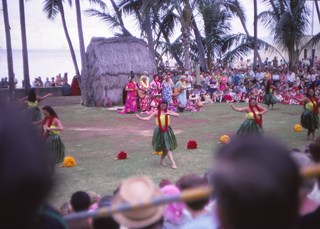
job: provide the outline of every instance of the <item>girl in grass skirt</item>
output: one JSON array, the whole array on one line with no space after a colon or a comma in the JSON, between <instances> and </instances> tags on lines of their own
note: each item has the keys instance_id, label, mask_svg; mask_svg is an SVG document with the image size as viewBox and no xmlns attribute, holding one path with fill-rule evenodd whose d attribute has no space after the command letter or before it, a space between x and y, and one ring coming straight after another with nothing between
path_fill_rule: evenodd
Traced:
<instances>
[{"instance_id":1,"label":"girl in grass skirt","mask_svg":"<svg viewBox=\"0 0 320 229\"><path fill-rule=\"evenodd\" d=\"M62 163L64 159L65 155L65 147L60 137L60 131L64 130L63 129L63 127L56 113L53 109L53 108L49 106L46 106L42 108L42 109L44 116L44 118L42 122L43 131L43 135L44 137L53 161L56 164Z\"/></svg>"},{"instance_id":2,"label":"girl in grass skirt","mask_svg":"<svg viewBox=\"0 0 320 229\"><path fill-rule=\"evenodd\" d=\"M38 96L35 88L31 88L29 92L28 96L22 99L23 102L27 104L28 108L27 109L28 116L29 116L32 123L37 125L41 123L42 117L40 108L38 107L38 103L50 96L53 94L49 93L42 97Z\"/></svg>"},{"instance_id":3,"label":"girl in grass skirt","mask_svg":"<svg viewBox=\"0 0 320 229\"><path fill-rule=\"evenodd\" d=\"M231 106L232 109L239 112L246 112L246 119L242 124L239 129L237 133L238 136L248 135L252 134L259 135L263 134L262 121L262 115L266 113L267 109L257 104L256 100L253 96L249 100L249 106L247 107L241 108L237 108L232 105Z\"/></svg>"},{"instance_id":4,"label":"girl in grass skirt","mask_svg":"<svg viewBox=\"0 0 320 229\"><path fill-rule=\"evenodd\" d=\"M164 166L167 165L163 161L167 155L171 163L173 169L176 169L177 167L173 157L172 151L177 148L177 143L175 135L170 125L170 116L174 116L178 117L180 115L172 111L167 110L167 105L168 106L166 102L162 101L159 105L158 110L146 117L140 117L139 115L135 115L141 120L150 120L154 117L156 117L156 126L154 130L152 141L152 145L155 152L159 152L162 151L163 153L160 160L160 164Z\"/></svg>"},{"instance_id":5,"label":"girl in grass skirt","mask_svg":"<svg viewBox=\"0 0 320 229\"><path fill-rule=\"evenodd\" d=\"M269 80L268 79L267 84L265 90L265 94L263 100L263 104L265 104L269 107L271 104L272 108L270 109L273 109L274 104L278 103L277 102L277 100L273 94L273 88L271 86L271 81Z\"/></svg>"},{"instance_id":6,"label":"girl in grass skirt","mask_svg":"<svg viewBox=\"0 0 320 229\"><path fill-rule=\"evenodd\" d=\"M306 98L302 99L294 98L300 102L304 102L304 110L301 116L301 123L302 127L308 130L307 137L308 140L314 140L315 138L315 130L319 128L318 106L318 98L314 96L314 89L310 88L306 95Z\"/></svg>"}]
</instances>

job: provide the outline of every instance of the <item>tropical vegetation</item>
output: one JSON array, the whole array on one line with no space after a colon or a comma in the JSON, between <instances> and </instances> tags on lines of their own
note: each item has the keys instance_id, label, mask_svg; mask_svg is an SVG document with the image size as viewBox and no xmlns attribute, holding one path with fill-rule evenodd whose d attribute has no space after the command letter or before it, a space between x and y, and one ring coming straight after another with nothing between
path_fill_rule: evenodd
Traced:
<instances>
[{"instance_id":1,"label":"tropical vegetation","mask_svg":"<svg viewBox=\"0 0 320 229\"><path fill-rule=\"evenodd\" d=\"M285 50L288 54L288 62L291 69L295 66L300 54L305 48L312 47L318 44L320 40L320 32L306 41L306 32L310 25L310 10L306 0L259 0L251 0L247 3L254 5L254 22L248 22L254 24L253 36L246 26L246 13L242 4L237 0L112 0L108 1L98 0L86 0L92 4L90 9L81 10L80 0L43 0L43 11L50 20L55 20L59 14L76 73L84 91L86 87L86 72L80 69L75 53L73 44L68 31L64 8L66 4L70 6L74 3L78 29L79 47L81 54L81 66L85 66L85 48L83 36L82 16L95 16L107 25L106 29L112 30L115 36L132 36L132 32L125 23L125 17L129 16L133 17L140 32L140 36L146 41L155 65L159 65L164 56L173 58L181 70L191 71L192 62L198 63L203 71L209 70L213 61L219 59L225 64L251 53L254 53L254 66L262 62L258 51L266 49L280 53L277 49ZM24 6L24 0L19 0L20 6L20 19L24 66L24 80L28 89L29 83L27 43L27 29L25 25ZM10 88L14 87L13 82L12 57L10 53L10 29L6 7L8 1L2 0L8 55L9 76ZM258 38L258 21L269 30L274 39L275 47ZM233 17L240 21L243 28L243 33L233 33L231 23ZM320 13L318 0L314 0L318 19L317 25L320 25ZM266 9L258 14L260 8Z\"/></svg>"}]
</instances>

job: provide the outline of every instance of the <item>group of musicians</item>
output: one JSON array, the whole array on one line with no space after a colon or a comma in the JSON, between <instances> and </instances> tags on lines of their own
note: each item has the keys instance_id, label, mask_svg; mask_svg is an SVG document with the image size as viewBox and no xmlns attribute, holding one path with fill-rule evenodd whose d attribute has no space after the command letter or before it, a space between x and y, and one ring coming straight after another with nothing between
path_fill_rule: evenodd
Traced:
<instances>
[{"instance_id":1,"label":"group of musicians","mask_svg":"<svg viewBox=\"0 0 320 229\"><path fill-rule=\"evenodd\" d=\"M153 75L152 81L146 72L144 72L141 77L139 83L134 82L134 74L130 75L129 80L125 88L126 96L126 100L124 109L118 113L134 113L140 108L141 112L146 113L153 112L161 101L165 101L169 106L173 99L176 99L180 107L185 107L187 104L187 93L191 88L192 80L192 76L188 77L185 75L180 76L180 78L175 84L172 79L170 72L166 73L163 79L158 75Z\"/></svg>"}]
</instances>

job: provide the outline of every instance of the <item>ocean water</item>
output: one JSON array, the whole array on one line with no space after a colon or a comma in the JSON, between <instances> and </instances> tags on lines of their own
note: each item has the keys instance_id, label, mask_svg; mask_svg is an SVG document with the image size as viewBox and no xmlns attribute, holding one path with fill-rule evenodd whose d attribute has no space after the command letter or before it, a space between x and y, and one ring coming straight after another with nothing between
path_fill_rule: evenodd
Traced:
<instances>
[{"instance_id":1,"label":"ocean water","mask_svg":"<svg viewBox=\"0 0 320 229\"><path fill-rule=\"evenodd\" d=\"M28 50L29 70L30 82L34 81L35 77L41 76L42 81L45 82L46 77L54 77L60 73L61 73L62 77L64 73L68 73L68 80L70 84L75 73L73 64L69 50ZM18 80L18 87L22 87L23 73L23 69L22 50L13 50L13 62L15 78ZM7 57L6 50L0 50L0 79L8 76ZM75 50L78 64L81 71L81 66L80 53L78 50Z\"/></svg>"}]
</instances>

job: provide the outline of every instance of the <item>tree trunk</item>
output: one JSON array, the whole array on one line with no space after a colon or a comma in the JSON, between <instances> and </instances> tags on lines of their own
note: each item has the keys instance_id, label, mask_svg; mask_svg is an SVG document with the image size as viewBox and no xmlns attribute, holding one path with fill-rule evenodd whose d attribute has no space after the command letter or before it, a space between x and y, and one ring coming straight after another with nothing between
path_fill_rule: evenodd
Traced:
<instances>
[{"instance_id":1,"label":"tree trunk","mask_svg":"<svg viewBox=\"0 0 320 229\"><path fill-rule=\"evenodd\" d=\"M258 10L257 5L257 0L254 0L254 54L253 67L255 68L257 65L257 61L258 51L257 42L258 28L257 23L258 25L258 18L257 14Z\"/></svg>"},{"instance_id":2,"label":"tree trunk","mask_svg":"<svg viewBox=\"0 0 320 229\"><path fill-rule=\"evenodd\" d=\"M317 0L314 0L316 8L318 19L320 24L320 12L319 5Z\"/></svg>"},{"instance_id":3,"label":"tree trunk","mask_svg":"<svg viewBox=\"0 0 320 229\"><path fill-rule=\"evenodd\" d=\"M30 88L30 86L29 65L28 64L28 57L27 38L26 33L25 16L25 12L24 1L26 0L19 0L20 21L21 29L22 50L23 60L23 68L24 80L24 84L26 93L26 95Z\"/></svg>"},{"instance_id":4,"label":"tree trunk","mask_svg":"<svg viewBox=\"0 0 320 229\"><path fill-rule=\"evenodd\" d=\"M151 10L149 6L146 10L145 18L144 23L145 31L147 38L148 44L148 48L151 54L151 57L156 68L156 66L155 53L153 37L152 26L151 24L150 11Z\"/></svg>"},{"instance_id":5,"label":"tree trunk","mask_svg":"<svg viewBox=\"0 0 320 229\"><path fill-rule=\"evenodd\" d=\"M7 0L2 0L2 4L4 20L5 29L6 39L7 58L8 67L9 81L9 96L11 100L13 99L14 87L14 79L13 60L12 53L11 38L10 29L9 18L8 13Z\"/></svg>"},{"instance_id":6,"label":"tree trunk","mask_svg":"<svg viewBox=\"0 0 320 229\"><path fill-rule=\"evenodd\" d=\"M191 17L193 28L195 35L197 45L199 54L199 60L202 71L208 71L208 66L206 62L205 55L205 51L204 46L202 42L202 38L198 27L194 17L192 13L192 19Z\"/></svg>"},{"instance_id":7,"label":"tree trunk","mask_svg":"<svg viewBox=\"0 0 320 229\"><path fill-rule=\"evenodd\" d=\"M76 76L79 77L81 76L78 66L77 62L76 57L72 43L69 35L65 18L64 9L63 10L62 0L61 3L59 5L59 9L62 21L62 23L64 31L67 41L70 51L70 52L72 59L75 70Z\"/></svg>"},{"instance_id":8,"label":"tree trunk","mask_svg":"<svg viewBox=\"0 0 320 229\"><path fill-rule=\"evenodd\" d=\"M190 47L190 37L191 33L190 29L191 25L191 20L192 10L190 5L189 0L185 0L184 2L185 4L181 17L181 27L182 37L182 41L184 56L184 68L190 75L191 73L191 66Z\"/></svg>"},{"instance_id":9,"label":"tree trunk","mask_svg":"<svg viewBox=\"0 0 320 229\"><path fill-rule=\"evenodd\" d=\"M294 48L292 48L288 47L288 51L289 63L289 69L293 71L295 68L296 61L297 61L299 56L298 52L296 52Z\"/></svg>"}]
</instances>

